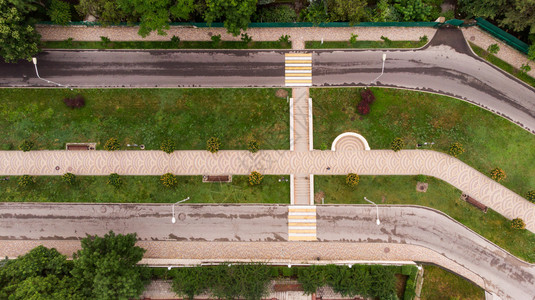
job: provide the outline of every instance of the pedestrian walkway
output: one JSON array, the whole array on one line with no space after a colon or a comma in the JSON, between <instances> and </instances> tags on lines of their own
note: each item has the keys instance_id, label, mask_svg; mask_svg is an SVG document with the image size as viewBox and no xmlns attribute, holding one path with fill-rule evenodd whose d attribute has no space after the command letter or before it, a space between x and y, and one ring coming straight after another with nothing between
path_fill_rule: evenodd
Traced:
<instances>
[{"instance_id":1,"label":"pedestrian walkway","mask_svg":"<svg viewBox=\"0 0 535 300\"><path fill-rule=\"evenodd\" d=\"M308 53L285 53L285 84L287 87L306 86L312 86L312 54Z\"/></svg>"},{"instance_id":2,"label":"pedestrian walkway","mask_svg":"<svg viewBox=\"0 0 535 300\"><path fill-rule=\"evenodd\" d=\"M296 205L292 206L288 206L288 241L317 241L316 232L316 206L299 206Z\"/></svg>"}]
</instances>

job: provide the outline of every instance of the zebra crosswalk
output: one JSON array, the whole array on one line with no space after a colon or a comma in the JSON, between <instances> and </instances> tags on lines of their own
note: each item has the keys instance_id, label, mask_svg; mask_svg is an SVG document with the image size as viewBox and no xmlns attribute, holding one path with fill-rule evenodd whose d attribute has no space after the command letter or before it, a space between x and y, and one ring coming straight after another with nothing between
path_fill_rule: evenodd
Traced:
<instances>
[{"instance_id":1,"label":"zebra crosswalk","mask_svg":"<svg viewBox=\"0 0 535 300\"><path fill-rule=\"evenodd\" d=\"M312 86L312 54L308 53L287 53L285 56L285 86Z\"/></svg>"},{"instance_id":2,"label":"zebra crosswalk","mask_svg":"<svg viewBox=\"0 0 535 300\"><path fill-rule=\"evenodd\" d=\"M288 241L317 241L316 232L316 206L297 206L293 205L288 207Z\"/></svg>"}]
</instances>

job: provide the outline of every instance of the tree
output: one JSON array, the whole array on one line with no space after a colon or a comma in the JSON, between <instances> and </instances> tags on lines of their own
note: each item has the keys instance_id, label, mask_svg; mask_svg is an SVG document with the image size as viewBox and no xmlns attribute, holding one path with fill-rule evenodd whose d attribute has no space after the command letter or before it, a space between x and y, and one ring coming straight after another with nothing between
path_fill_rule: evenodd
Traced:
<instances>
[{"instance_id":1,"label":"tree","mask_svg":"<svg viewBox=\"0 0 535 300\"><path fill-rule=\"evenodd\" d=\"M34 0L0 0L0 56L7 62L16 62L21 59L25 59L31 61L32 56L39 52L38 45L41 36L36 32L34 27L35 23L34 19L30 17L30 13L36 9Z\"/></svg>"},{"instance_id":2,"label":"tree","mask_svg":"<svg viewBox=\"0 0 535 300\"><path fill-rule=\"evenodd\" d=\"M173 274L173 278L172 287L174 292L179 295L185 295L190 299L194 299L194 297L206 291L207 291L210 280L210 268L196 267L192 268L184 268L176 269Z\"/></svg>"},{"instance_id":3,"label":"tree","mask_svg":"<svg viewBox=\"0 0 535 300\"><path fill-rule=\"evenodd\" d=\"M256 9L257 0L206 0L207 8L204 17L206 21L209 25L216 20L222 20L227 31L233 35L238 36L242 30L246 30L250 22L251 16L255 11Z\"/></svg>"},{"instance_id":4,"label":"tree","mask_svg":"<svg viewBox=\"0 0 535 300\"><path fill-rule=\"evenodd\" d=\"M74 266L71 273L76 284L82 295L87 298L102 299L128 299L137 298L141 294L148 279L146 269L135 265L142 259L145 249L135 246L136 240L136 234L116 235L111 231L103 237L93 236L89 235L81 241L82 249L73 254L74 262Z\"/></svg>"},{"instance_id":5,"label":"tree","mask_svg":"<svg viewBox=\"0 0 535 300\"><path fill-rule=\"evenodd\" d=\"M508 27L518 32L523 30L528 29L531 34L535 34L535 1L517 0L511 0L512 4L508 6L503 19L500 23L500 25Z\"/></svg>"},{"instance_id":6,"label":"tree","mask_svg":"<svg viewBox=\"0 0 535 300\"><path fill-rule=\"evenodd\" d=\"M328 0L328 8L330 19L330 21L347 21L352 25L361 21L365 17L366 13L367 1L365 0Z\"/></svg>"},{"instance_id":7,"label":"tree","mask_svg":"<svg viewBox=\"0 0 535 300\"><path fill-rule=\"evenodd\" d=\"M48 16L50 17L52 22L62 25L66 25L70 22L71 18L70 6L69 3L61 1L62 0L52 0L50 7L47 12Z\"/></svg>"},{"instance_id":8,"label":"tree","mask_svg":"<svg viewBox=\"0 0 535 300\"><path fill-rule=\"evenodd\" d=\"M305 294L310 295L316 292L317 289L325 285L325 275L324 268L320 266L313 265L305 268L298 268L298 276L297 281L301 284Z\"/></svg>"},{"instance_id":9,"label":"tree","mask_svg":"<svg viewBox=\"0 0 535 300\"><path fill-rule=\"evenodd\" d=\"M429 21L432 13L432 7L426 3L422 0L396 0L396 4L394 6L399 13L403 16L403 21Z\"/></svg>"},{"instance_id":10,"label":"tree","mask_svg":"<svg viewBox=\"0 0 535 300\"><path fill-rule=\"evenodd\" d=\"M370 268L370 273L372 281L371 288L371 296L381 299L395 299L396 287L396 280L395 275L392 269L384 266L376 265L371 265Z\"/></svg>"},{"instance_id":11,"label":"tree","mask_svg":"<svg viewBox=\"0 0 535 300\"><path fill-rule=\"evenodd\" d=\"M128 18L126 14L121 10L116 1L106 0L80 0L79 4L75 6L75 8L79 14L84 16L91 15L97 18L102 25L105 26L113 24L117 24L124 20L134 21L132 17Z\"/></svg>"}]
</instances>

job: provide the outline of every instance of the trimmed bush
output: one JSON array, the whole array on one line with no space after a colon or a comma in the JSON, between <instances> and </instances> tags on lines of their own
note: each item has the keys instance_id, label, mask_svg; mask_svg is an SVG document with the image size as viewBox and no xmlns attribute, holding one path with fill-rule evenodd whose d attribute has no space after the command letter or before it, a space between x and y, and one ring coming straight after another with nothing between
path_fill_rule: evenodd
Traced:
<instances>
[{"instance_id":1,"label":"trimmed bush","mask_svg":"<svg viewBox=\"0 0 535 300\"><path fill-rule=\"evenodd\" d=\"M349 173L346 177L346 184L352 187L354 187L358 185L359 181L359 176L357 174L353 173Z\"/></svg>"},{"instance_id":2,"label":"trimmed bush","mask_svg":"<svg viewBox=\"0 0 535 300\"><path fill-rule=\"evenodd\" d=\"M215 137L211 137L207 142L207 150L212 153L214 153L218 152L221 146L221 142L219 138Z\"/></svg>"},{"instance_id":3,"label":"trimmed bush","mask_svg":"<svg viewBox=\"0 0 535 300\"><path fill-rule=\"evenodd\" d=\"M499 182L502 180L506 179L506 177L507 177L505 172L503 169L496 167L498 168L494 168L496 169L491 170L490 174L492 179L498 182Z\"/></svg>"},{"instance_id":4,"label":"trimmed bush","mask_svg":"<svg viewBox=\"0 0 535 300\"><path fill-rule=\"evenodd\" d=\"M259 146L257 141L255 140L251 140L250 142L249 140L248 146L248 150L253 153L255 153L259 150Z\"/></svg>"},{"instance_id":5,"label":"trimmed bush","mask_svg":"<svg viewBox=\"0 0 535 300\"><path fill-rule=\"evenodd\" d=\"M370 107L368 103L361 101L360 101L357 107L357 110L360 115L365 115L369 114L370 110Z\"/></svg>"},{"instance_id":6,"label":"trimmed bush","mask_svg":"<svg viewBox=\"0 0 535 300\"><path fill-rule=\"evenodd\" d=\"M530 190L532 191L528 191L526 195L526 199L531 202L535 203L535 190Z\"/></svg>"},{"instance_id":7,"label":"trimmed bush","mask_svg":"<svg viewBox=\"0 0 535 300\"><path fill-rule=\"evenodd\" d=\"M371 89L364 89L360 91L361 98L361 102L367 103L368 104L372 104L375 100L376 99Z\"/></svg>"},{"instance_id":8,"label":"trimmed bush","mask_svg":"<svg viewBox=\"0 0 535 300\"><path fill-rule=\"evenodd\" d=\"M214 44L219 44L221 41L221 35L219 34L217 35L213 35L212 34L211 39Z\"/></svg>"},{"instance_id":9,"label":"trimmed bush","mask_svg":"<svg viewBox=\"0 0 535 300\"><path fill-rule=\"evenodd\" d=\"M395 138L391 143L391 149L396 152L399 151L404 148L405 145L403 139L399 138Z\"/></svg>"},{"instance_id":10,"label":"trimmed bush","mask_svg":"<svg viewBox=\"0 0 535 300\"><path fill-rule=\"evenodd\" d=\"M358 34L354 34L352 33L350 38L349 41L351 44L355 44L357 42Z\"/></svg>"},{"instance_id":11,"label":"trimmed bush","mask_svg":"<svg viewBox=\"0 0 535 300\"><path fill-rule=\"evenodd\" d=\"M525 229L525 222L520 218L516 218L511 221L511 227L514 229Z\"/></svg>"},{"instance_id":12,"label":"trimmed bush","mask_svg":"<svg viewBox=\"0 0 535 300\"><path fill-rule=\"evenodd\" d=\"M30 175L22 175L19 179L18 184L20 187L25 188L32 186L35 182L35 177Z\"/></svg>"},{"instance_id":13,"label":"trimmed bush","mask_svg":"<svg viewBox=\"0 0 535 300\"><path fill-rule=\"evenodd\" d=\"M72 109L80 108L85 106L85 100L83 96L81 95L77 95L72 98L67 98L63 99L63 101L67 106L68 107Z\"/></svg>"},{"instance_id":14,"label":"trimmed bush","mask_svg":"<svg viewBox=\"0 0 535 300\"><path fill-rule=\"evenodd\" d=\"M177 177L171 173L167 173L163 175L162 175L160 179L162 183L165 187L171 188L176 186L178 183Z\"/></svg>"},{"instance_id":15,"label":"trimmed bush","mask_svg":"<svg viewBox=\"0 0 535 300\"><path fill-rule=\"evenodd\" d=\"M465 151L462 144L456 142L451 145L449 149L449 154L455 157L457 157Z\"/></svg>"},{"instance_id":16,"label":"trimmed bush","mask_svg":"<svg viewBox=\"0 0 535 300\"><path fill-rule=\"evenodd\" d=\"M427 44L428 40L428 36L426 35L422 36L419 38L419 40L420 42L424 44Z\"/></svg>"},{"instance_id":17,"label":"trimmed bush","mask_svg":"<svg viewBox=\"0 0 535 300\"><path fill-rule=\"evenodd\" d=\"M488 52L492 54L497 54L499 52L500 48L498 44L492 44L488 46L487 51Z\"/></svg>"},{"instance_id":18,"label":"trimmed bush","mask_svg":"<svg viewBox=\"0 0 535 300\"><path fill-rule=\"evenodd\" d=\"M175 44L179 44L180 42L180 38L177 36L173 35L170 40L171 40L171 42Z\"/></svg>"},{"instance_id":19,"label":"trimmed bush","mask_svg":"<svg viewBox=\"0 0 535 300\"><path fill-rule=\"evenodd\" d=\"M118 138L111 138L107 140L104 146L105 150L110 151L114 151L119 149L120 145L117 139Z\"/></svg>"},{"instance_id":20,"label":"trimmed bush","mask_svg":"<svg viewBox=\"0 0 535 300\"><path fill-rule=\"evenodd\" d=\"M249 184L252 185L252 186L261 184L261 183L263 179L263 174L262 176L259 172L253 171L249 176L248 181L249 179Z\"/></svg>"},{"instance_id":21,"label":"trimmed bush","mask_svg":"<svg viewBox=\"0 0 535 300\"><path fill-rule=\"evenodd\" d=\"M168 139L163 141L160 147L161 150L169 154L173 152L175 149L175 144L173 140Z\"/></svg>"},{"instance_id":22,"label":"trimmed bush","mask_svg":"<svg viewBox=\"0 0 535 300\"><path fill-rule=\"evenodd\" d=\"M19 149L23 151L23 152L27 152L31 150L33 148L34 144L32 141L25 140L19 145Z\"/></svg>"},{"instance_id":23,"label":"trimmed bush","mask_svg":"<svg viewBox=\"0 0 535 300\"><path fill-rule=\"evenodd\" d=\"M243 43L247 44L251 42L252 42L252 37L251 37L246 33L242 33L241 35L241 39Z\"/></svg>"},{"instance_id":24,"label":"trimmed bush","mask_svg":"<svg viewBox=\"0 0 535 300\"><path fill-rule=\"evenodd\" d=\"M416 180L419 182L420 182L424 183L427 182L427 176L422 174L420 174L416 176Z\"/></svg>"},{"instance_id":25,"label":"trimmed bush","mask_svg":"<svg viewBox=\"0 0 535 300\"><path fill-rule=\"evenodd\" d=\"M62 178L64 182L70 185L74 185L76 182L76 176L74 174L70 173L64 173L66 174L62 175Z\"/></svg>"},{"instance_id":26,"label":"trimmed bush","mask_svg":"<svg viewBox=\"0 0 535 300\"><path fill-rule=\"evenodd\" d=\"M111 173L108 177L108 179L107 184L112 186L116 188L120 188L124 183L123 179L116 173Z\"/></svg>"},{"instance_id":27,"label":"trimmed bush","mask_svg":"<svg viewBox=\"0 0 535 300\"><path fill-rule=\"evenodd\" d=\"M281 43L285 44L289 44L290 42L290 35L281 35L281 36L278 41Z\"/></svg>"}]
</instances>

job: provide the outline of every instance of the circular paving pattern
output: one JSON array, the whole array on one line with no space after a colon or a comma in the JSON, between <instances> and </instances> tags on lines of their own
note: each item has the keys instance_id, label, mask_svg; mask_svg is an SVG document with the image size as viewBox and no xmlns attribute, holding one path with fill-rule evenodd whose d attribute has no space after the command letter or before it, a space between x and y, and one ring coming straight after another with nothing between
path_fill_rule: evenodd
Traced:
<instances>
[{"instance_id":1,"label":"circular paving pattern","mask_svg":"<svg viewBox=\"0 0 535 300\"><path fill-rule=\"evenodd\" d=\"M332 147L332 151L355 151L370 150L369 146L365 138L359 134L352 132L347 132L338 136L334 141Z\"/></svg>"}]
</instances>

